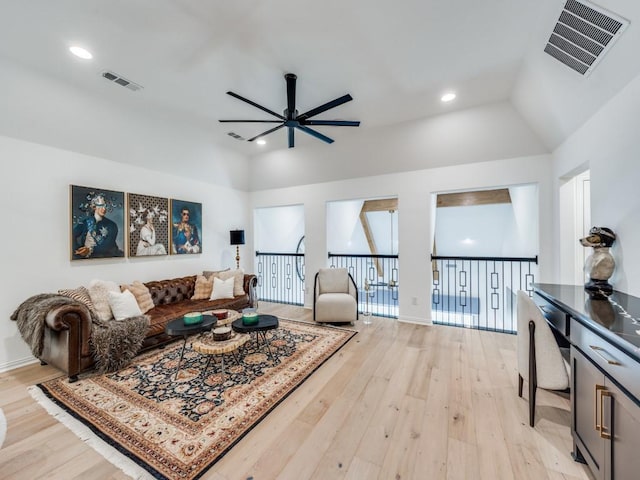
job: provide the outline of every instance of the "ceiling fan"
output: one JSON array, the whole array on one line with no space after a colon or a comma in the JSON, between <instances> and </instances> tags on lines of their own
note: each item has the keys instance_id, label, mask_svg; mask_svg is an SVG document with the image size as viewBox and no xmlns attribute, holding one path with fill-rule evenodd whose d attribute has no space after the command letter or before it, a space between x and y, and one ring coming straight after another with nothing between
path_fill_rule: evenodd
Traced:
<instances>
[{"instance_id":1,"label":"ceiling fan","mask_svg":"<svg viewBox=\"0 0 640 480\"><path fill-rule=\"evenodd\" d=\"M329 144L335 142L331 138L309 127L314 126L342 126L359 127L360 121L328 120L311 120L311 118L333 108L352 100L351 95L347 94L301 114L296 110L296 85L297 75L288 72L284 77L286 81L287 95L287 107L281 115L250 100L230 91L226 93L278 118L278 120L218 120L223 123L278 123L280 124L247 140L251 142L284 127L288 127L288 148L294 148L294 130L298 129Z\"/></svg>"}]
</instances>

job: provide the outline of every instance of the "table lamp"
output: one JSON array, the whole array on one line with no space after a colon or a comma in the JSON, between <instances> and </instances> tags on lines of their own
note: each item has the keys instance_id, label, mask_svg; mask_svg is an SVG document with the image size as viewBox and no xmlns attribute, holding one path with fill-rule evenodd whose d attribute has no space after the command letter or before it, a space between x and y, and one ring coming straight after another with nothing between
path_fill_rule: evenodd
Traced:
<instances>
[{"instance_id":1,"label":"table lamp","mask_svg":"<svg viewBox=\"0 0 640 480\"><path fill-rule=\"evenodd\" d=\"M239 269L240 256L239 253L239 245L244 245L245 241L244 230L230 230L230 244L236 246L236 260L237 268Z\"/></svg>"}]
</instances>

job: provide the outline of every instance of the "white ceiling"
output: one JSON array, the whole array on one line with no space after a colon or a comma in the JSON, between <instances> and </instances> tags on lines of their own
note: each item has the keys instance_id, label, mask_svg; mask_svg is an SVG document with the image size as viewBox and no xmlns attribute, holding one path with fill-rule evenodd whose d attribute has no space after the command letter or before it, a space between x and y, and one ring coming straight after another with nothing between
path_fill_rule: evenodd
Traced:
<instances>
[{"instance_id":1,"label":"white ceiling","mask_svg":"<svg viewBox=\"0 0 640 480\"><path fill-rule=\"evenodd\" d=\"M113 104L163 118L187 118L206 129L221 146L249 157L286 147L286 129L268 135L266 148L233 139L225 133L231 130L247 138L270 128L273 124L219 124L218 118L270 119L267 114L225 94L228 89L280 113L286 105L284 74L290 71L298 75L297 101L300 113L349 92L355 100L320 115L318 119L360 120L362 131L491 103L512 100L527 121L550 149L588 117L622 85L639 72L638 60L627 61L623 76L616 75L615 62L602 62L585 88L583 78L541 52L564 1L560 0L404 0L398 3L379 0L269 0L212 1L208 0L2 0L0 20L0 55ZM583 106L577 120L557 121L551 130L535 99L544 98L544 109L553 109L556 101L546 82L558 77L563 86L560 97L571 96L575 82L580 82L582 95L588 87L600 92L588 101L570 100ZM109 69L145 87L136 93L102 79L100 72ZM633 0L603 0L600 4L610 4L620 14L631 18L639 11ZM94 59L86 62L72 56L67 48L75 43L92 51ZM346 127L316 127L339 142L354 130ZM319 141L300 132L296 134L296 148L318 145ZM451 89L459 94L454 102L444 105L438 100L442 93ZM633 23L624 35L636 41L635 29ZM536 63L543 63L545 77L541 77ZM565 114L552 111L554 118Z\"/></svg>"}]
</instances>

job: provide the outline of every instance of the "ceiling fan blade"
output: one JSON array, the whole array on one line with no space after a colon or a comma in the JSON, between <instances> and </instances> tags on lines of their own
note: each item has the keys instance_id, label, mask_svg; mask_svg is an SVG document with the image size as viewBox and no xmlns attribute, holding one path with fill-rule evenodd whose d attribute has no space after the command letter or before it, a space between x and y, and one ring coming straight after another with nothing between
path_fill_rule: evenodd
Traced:
<instances>
[{"instance_id":1,"label":"ceiling fan blade","mask_svg":"<svg viewBox=\"0 0 640 480\"><path fill-rule=\"evenodd\" d=\"M286 73L285 77L287 89L287 119L293 119L295 114L296 94L296 83L297 75L290 73Z\"/></svg>"},{"instance_id":2,"label":"ceiling fan blade","mask_svg":"<svg viewBox=\"0 0 640 480\"><path fill-rule=\"evenodd\" d=\"M294 133L295 129L292 127L288 127L288 146L289 148L293 148L294 146Z\"/></svg>"},{"instance_id":3,"label":"ceiling fan blade","mask_svg":"<svg viewBox=\"0 0 640 480\"><path fill-rule=\"evenodd\" d=\"M283 120L285 119L283 116L258 104L235 93L228 90L227 94L247 103L268 113L274 116Z\"/></svg>"},{"instance_id":4,"label":"ceiling fan blade","mask_svg":"<svg viewBox=\"0 0 640 480\"><path fill-rule=\"evenodd\" d=\"M282 123L282 120L219 120L219 122L224 123Z\"/></svg>"},{"instance_id":5,"label":"ceiling fan blade","mask_svg":"<svg viewBox=\"0 0 640 480\"><path fill-rule=\"evenodd\" d=\"M310 128L301 125L301 126L296 127L308 134L317 138L325 142L330 144L334 142L334 140Z\"/></svg>"},{"instance_id":6,"label":"ceiling fan blade","mask_svg":"<svg viewBox=\"0 0 640 480\"><path fill-rule=\"evenodd\" d=\"M308 111L297 117L298 120L304 120L324 112L328 110L343 104L349 101L354 100L349 93L343 96L333 100L320 106Z\"/></svg>"},{"instance_id":7,"label":"ceiling fan blade","mask_svg":"<svg viewBox=\"0 0 640 480\"><path fill-rule=\"evenodd\" d=\"M273 128L251 138L247 140L247 141L251 142L261 137L269 134L283 127L284 127L284 123L281 124Z\"/></svg>"},{"instance_id":8,"label":"ceiling fan blade","mask_svg":"<svg viewBox=\"0 0 640 480\"><path fill-rule=\"evenodd\" d=\"M358 121L352 121L330 120L304 120L300 122L304 125L315 125L322 126L320 125L333 126L343 126L358 127L361 123Z\"/></svg>"}]
</instances>

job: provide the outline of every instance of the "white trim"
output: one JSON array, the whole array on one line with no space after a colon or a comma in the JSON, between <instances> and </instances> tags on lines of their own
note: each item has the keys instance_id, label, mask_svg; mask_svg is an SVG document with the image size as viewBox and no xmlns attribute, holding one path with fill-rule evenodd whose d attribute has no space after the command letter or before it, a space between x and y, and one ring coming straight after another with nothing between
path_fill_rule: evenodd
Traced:
<instances>
[{"instance_id":1,"label":"white trim","mask_svg":"<svg viewBox=\"0 0 640 480\"><path fill-rule=\"evenodd\" d=\"M25 357L21 359L14 360L6 363L0 364L0 373L4 372L25 366L35 363L40 361L32 356L28 356L30 357Z\"/></svg>"},{"instance_id":2,"label":"white trim","mask_svg":"<svg viewBox=\"0 0 640 480\"><path fill-rule=\"evenodd\" d=\"M95 435L90 428L69 414L46 396L38 386L29 386L28 390L32 397L51 415L107 460L126 474L137 480L153 480L152 475L129 458L122 454Z\"/></svg>"},{"instance_id":3,"label":"white trim","mask_svg":"<svg viewBox=\"0 0 640 480\"><path fill-rule=\"evenodd\" d=\"M401 316L398 318L398 322L423 325L433 325L432 321L430 319L421 317Z\"/></svg>"}]
</instances>

